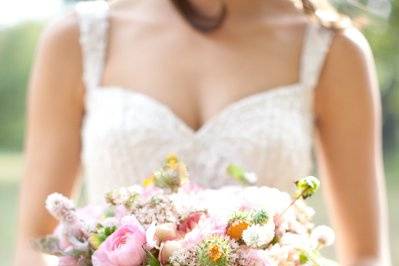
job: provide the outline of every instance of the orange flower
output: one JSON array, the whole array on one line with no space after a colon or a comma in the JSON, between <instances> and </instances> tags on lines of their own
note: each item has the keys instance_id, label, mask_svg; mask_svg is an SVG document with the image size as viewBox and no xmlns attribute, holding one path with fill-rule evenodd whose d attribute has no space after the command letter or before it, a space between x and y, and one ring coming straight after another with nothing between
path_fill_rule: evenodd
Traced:
<instances>
[{"instance_id":1,"label":"orange flower","mask_svg":"<svg viewBox=\"0 0 399 266\"><path fill-rule=\"evenodd\" d=\"M249 227L249 223L243 220L238 220L236 221L235 221L231 224L229 226L227 230L227 235L231 237L232 239L237 240L241 239L243 232L244 231Z\"/></svg>"},{"instance_id":2,"label":"orange flower","mask_svg":"<svg viewBox=\"0 0 399 266\"><path fill-rule=\"evenodd\" d=\"M213 244L210 248L208 254L208 255L211 260L215 262L219 260L222 256L222 252L219 246L215 244Z\"/></svg>"}]
</instances>

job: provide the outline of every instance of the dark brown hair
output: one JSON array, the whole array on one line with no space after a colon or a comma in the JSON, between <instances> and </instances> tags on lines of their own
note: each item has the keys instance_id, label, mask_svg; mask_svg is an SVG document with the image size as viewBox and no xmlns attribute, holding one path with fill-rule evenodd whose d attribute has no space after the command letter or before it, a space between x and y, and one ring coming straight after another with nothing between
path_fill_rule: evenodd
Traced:
<instances>
[{"instance_id":1,"label":"dark brown hair","mask_svg":"<svg viewBox=\"0 0 399 266\"><path fill-rule=\"evenodd\" d=\"M350 21L348 18L337 13L333 7L329 4L327 0L289 0L294 2L295 6L300 9L308 16L312 19L317 20L322 25L329 28L339 29L345 27ZM222 25L227 15L228 11L223 1L222 4L222 8L218 17L208 17L197 10L189 0L171 0L171 1L175 7L186 20L196 29L202 32L209 32L217 29ZM329 16L325 16L327 12Z\"/></svg>"}]
</instances>

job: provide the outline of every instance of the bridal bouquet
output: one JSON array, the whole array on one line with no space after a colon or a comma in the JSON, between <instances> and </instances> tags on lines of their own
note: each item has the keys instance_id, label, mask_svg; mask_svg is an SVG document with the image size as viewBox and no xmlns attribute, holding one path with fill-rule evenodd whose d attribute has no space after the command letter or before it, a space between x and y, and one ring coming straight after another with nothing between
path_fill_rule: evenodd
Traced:
<instances>
[{"instance_id":1,"label":"bridal bouquet","mask_svg":"<svg viewBox=\"0 0 399 266\"><path fill-rule=\"evenodd\" d=\"M274 188L250 186L255 176L234 165L229 166L228 171L241 185L226 187L216 190L200 188L189 182L185 165L175 156L169 156L160 170L154 172L152 176L144 180L143 186L122 187L105 194L105 206L88 206L77 210L71 201L57 192L49 196L46 202L47 209L60 223L53 235L35 241L36 245L42 252L59 257L59 265L70 266L137 266L141 265L150 266L164 265L177 266L236 266L331 265L320 255L320 250L334 241L334 232L328 226L315 226L311 221L314 211L303 202L319 188L319 181L313 177L305 177L295 183L297 191L293 197Z\"/></svg>"}]
</instances>

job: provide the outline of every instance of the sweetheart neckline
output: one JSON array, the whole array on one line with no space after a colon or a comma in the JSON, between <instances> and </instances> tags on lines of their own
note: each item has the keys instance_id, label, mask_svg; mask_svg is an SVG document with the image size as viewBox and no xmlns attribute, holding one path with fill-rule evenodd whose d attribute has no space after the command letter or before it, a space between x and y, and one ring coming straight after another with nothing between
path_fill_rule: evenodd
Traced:
<instances>
[{"instance_id":1,"label":"sweetheart neckline","mask_svg":"<svg viewBox=\"0 0 399 266\"><path fill-rule=\"evenodd\" d=\"M151 96L146 94L127 87L120 86L116 85L112 85L98 86L96 89L88 91L91 93L96 92L106 93L118 91L127 95L132 96L137 96L142 98L156 106L162 109L172 117L177 123L181 125L186 132L193 137L197 137L201 135L218 120L226 114L234 109L238 108L255 100L259 98L265 97L269 97L272 95L285 92L295 91L297 89L303 88L303 83L299 81L286 85L281 85L265 90L245 96L228 104L213 115L208 119L197 129L192 128L189 124L180 117L170 106L163 102Z\"/></svg>"}]
</instances>

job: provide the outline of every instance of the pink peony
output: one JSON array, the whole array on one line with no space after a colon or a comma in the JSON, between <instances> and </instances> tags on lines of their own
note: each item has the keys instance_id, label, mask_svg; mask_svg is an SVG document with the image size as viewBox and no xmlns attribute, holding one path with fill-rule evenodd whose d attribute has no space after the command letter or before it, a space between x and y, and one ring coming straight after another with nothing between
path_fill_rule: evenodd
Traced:
<instances>
[{"instance_id":1,"label":"pink peony","mask_svg":"<svg viewBox=\"0 0 399 266\"><path fill-rule=\"evenodd\" d=\"M92 257L93 266L137 266L141 265L145 258L145 253L143 246L146 241L146 236L145 231L141 224L132 215L122 220L122 226L107 238L94 253Z\"/></svg>"}]
</instances>

